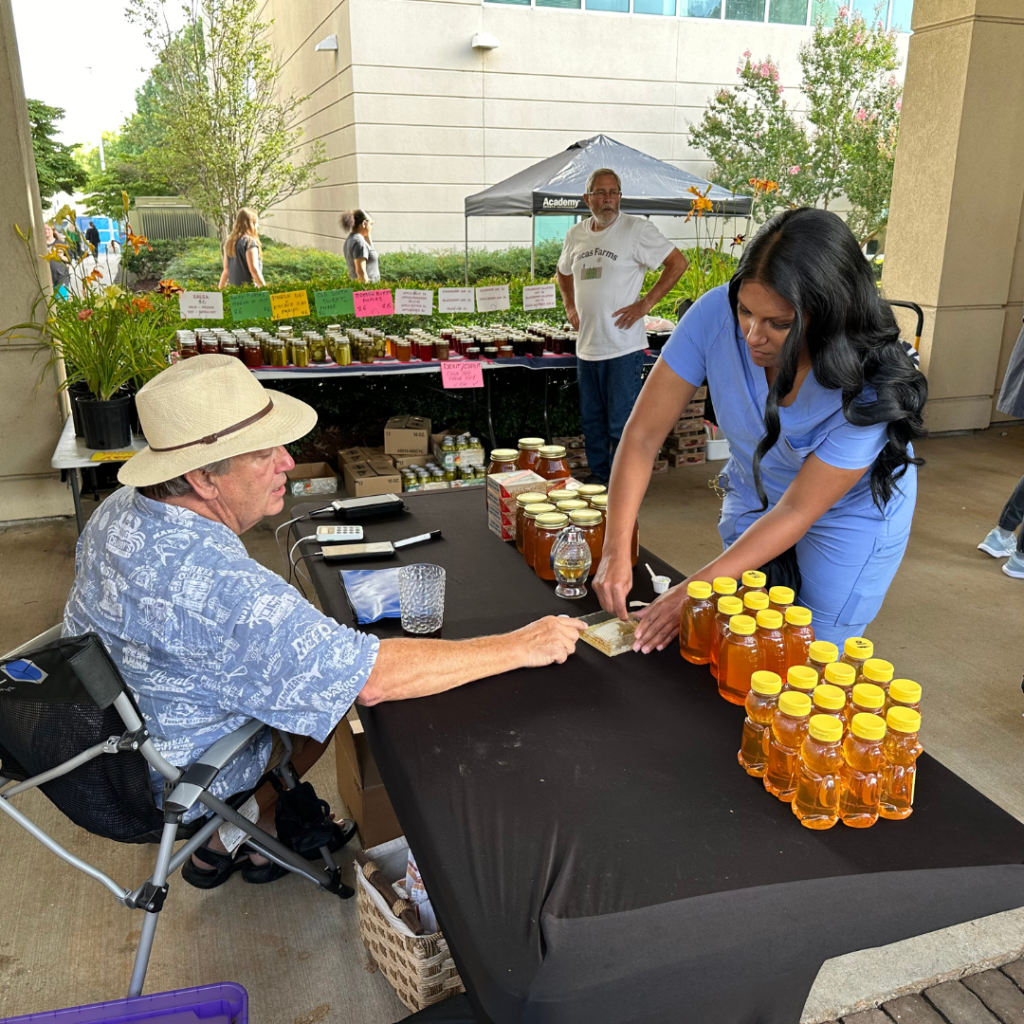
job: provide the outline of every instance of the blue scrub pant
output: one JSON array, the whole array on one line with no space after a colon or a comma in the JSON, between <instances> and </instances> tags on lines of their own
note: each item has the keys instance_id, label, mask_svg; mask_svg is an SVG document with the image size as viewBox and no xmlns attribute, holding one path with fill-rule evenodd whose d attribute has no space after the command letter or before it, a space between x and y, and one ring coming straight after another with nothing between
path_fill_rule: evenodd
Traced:
<instances>
[{"instance_id":1,"label":"blue scrub pant","mask_svg":"<svg viewBox=\"0 0 1024 1024\"><path fill-rule=\"evenodd\" d=\"M818 521L795 546L802 582L798 603L811 609L816 638L831 641L841 648L846 637L864 635L867 627L877 614L906 549L916 500L917 480L916 467L911 466L897 485L903 493L894 493L883 517L874 506L861 512L830 513ZM748 511L761 505L755 495L745 489L734 490L730 482L718 528L726 548L764 513Z\"/></svg>"},{"instance_id":2,"label":"blue scrub pant","mask_svg":"<svg viewBox=\"0 0 1024 1024\"><path fill-rule=\"evenodd\" d=\"M643 350L622 356L598 361L577 359L578 381L582 428L585 436L585 448L590 472L598 481L607 482L611 471L611 463L623 430L642 387Z\"/></svg>"}]
</instances>

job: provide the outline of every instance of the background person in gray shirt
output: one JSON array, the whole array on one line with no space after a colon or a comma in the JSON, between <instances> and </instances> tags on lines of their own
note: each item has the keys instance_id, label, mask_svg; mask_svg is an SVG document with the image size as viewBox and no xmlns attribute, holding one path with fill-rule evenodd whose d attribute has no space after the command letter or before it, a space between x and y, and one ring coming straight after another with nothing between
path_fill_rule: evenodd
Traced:
<instances>
[{"instance_id":1,"label":"background person in gray shirt","mask_svg":"<svg viewBox=\"0 0 1024 1024\"><path fill-rule=\"evenodd\" d=\"M369 236L374 221L364 210L356 209L342 214L340 219L342 228L348 233L344 246L344 253L350 278L362 282L378 282L380 278L378 255Z\"/></svg>"}]
</instances>

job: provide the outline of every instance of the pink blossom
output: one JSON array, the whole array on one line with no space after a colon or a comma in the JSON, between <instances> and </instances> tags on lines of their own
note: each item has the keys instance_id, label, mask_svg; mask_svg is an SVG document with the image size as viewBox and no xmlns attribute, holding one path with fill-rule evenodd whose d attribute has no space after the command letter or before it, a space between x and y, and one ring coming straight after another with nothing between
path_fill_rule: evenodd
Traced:
<instances>
[{"instance_id":1,"label":"pink blossom","mask_svg":"<svg viewBox=\"0 0 1024 1024\"><path fill-rule=\"evenodd\" d=\"M736 68L736 72L737 74L742 73L743 69L742 67L737 66Z\"/></svg>"},{"instance_id":2,"label":"pink blossom","mask_svg":"<svg viewBox=\"0 0 1024 1024\"><path fill-rule=\"evenodd\" d=\"M897 112L900 112L902 107L902 98L898 98L895 103L895 108Z\"/></svg>"},{"instance_id":3,"label":"pink blossom","mask_svg":"<svg viewBox=\"0 0 1024 1024\"><path fill-rule=\"evenodd\" d=\"M893 74L889 76L887 82L887 86L891 88L896 86L897 81L896 76Z\"/></svg>"},{"instance_id":4,"label":"pink blossom","mask_svg":"<svg viewBox=\"0 0 1024 1024\"><path fill-rule=\"evenodd\" d=\"M760 67L760 73L761 77L766 78L770 77L771 73L770 66L765 64Z\"/></svg>"},{"instance_id":5,"label":"pink blossom","mask_svg":"<svg viewBox=\"0 0 1024 1024\"><path fill-rule=\"evenodd\" d=\"M777 86L777 92L780 96L784 91L784 88L781 84Z\"/></svg>"},{"instance_id":6,"label":"pink blossom","mask_svg":"<svg viewBox=\"0 0 1024 1024\"><path fill-rule=\"evenodd\" d=\"M751 51L752 50L748 49L743 52L743 57L749 59L752 55Z\"/></svg>"},{"instance_id":7,"label":"pink blossom","mask_svg":"<svg viewBox=\"0 0 1024 1024\"><path fill-rule=\"evenodd\" d=\"M859 108L854 115L856 119L861 122L867 120L867 111L863 108Z\"/></svg>"},{"instance_id":8,"label":"pink blossom","mask_svg":"<svg viewBox=\"0 0 1024 1024\"><path fill-rule=\"evenodd\" d=\"M756 139L761 137L762 133L760 130L754 132L753 137Z\"/></svg>"},{"instance_id":9,"label":"pink blossom","mask_svg":"<svg viewBox=\"0 0 1024 1024\"><path fill-rule=\"evenodd\" d=\"M794 165L789 168L788 172L791 176L795 175L799 173L801 169L799 165Z\"/></svg>"},{"instance_id":10,"label":"pink blossom","mask_svg":"<svg viewBox=\"0 0 1024 1024\"><path fill-rule=\"evenodd\" d=\"M83 309L78 312L77 317L80 321L85 321L91 318L94 311L91 309Z\"/></svg>"},{"instance_id":11,"label":"pink blossom","mask_svg":"<svg viewBox=\"0 0 1024 1024\"><path fill-rule=\"evenodd\" d=\"M718 98L721 102L728 98L729 94L727 90L724 89L719 91Z\"/></svg>"},{"instance_id":12,"label":"pink blossom","mask_svg":"<svg viewBox=\"0 0 1024 1024\"><path fill-rule=\"evenodd\" d=\"M861 45L863 38L862 33L858 32L854 38L854 45Z\"/></svg>"},{"instance_id":13,"label":"pink blossom","mask_svg":"<svg viewBox=\"0 0 1024 1024\"><path fill-rule=\"evenodd\" d=\"M773 69L772 74L772 80L778 82L780 76L778 71Z\"/></svg>"},{"instance_id":14,"label":"pink blossom","mask_svg":"<svg viewBox=\"0 0 1024 1024\"><path fill-rule=\"evenodd\" d=\"M845 4L840 7L838 11L838 15L840 18L845 20L849 14L849 7Z\"/></svg>"}]
</instances>

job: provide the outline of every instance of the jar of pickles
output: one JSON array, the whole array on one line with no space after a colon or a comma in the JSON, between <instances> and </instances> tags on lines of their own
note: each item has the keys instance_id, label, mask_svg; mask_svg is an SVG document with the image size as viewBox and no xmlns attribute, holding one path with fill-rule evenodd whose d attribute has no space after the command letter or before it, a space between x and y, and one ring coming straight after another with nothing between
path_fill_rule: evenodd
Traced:
<instances>
[{"instance_id":1,"label":"jar of pickles","mask_svg":"<svg viewBox=\"0 0 1024 1024\"><path fill-rule=\"evenodd\" d=\"M555 507L546 501L524 506L523 513L524 526L523 533L523 554L525 562L530 568L534 567L536 532L536 518L541 514L557 512Z\"/></svg>"},{"instance_id":2,"label":"jar of pickles","mask_svg":"<svg viewBox=\"0 0 1024 1024\"><path fill-rule=\"evenodd\" d=\"M539 578L551 581L555 579L551 555L552 548L559 534L569 524L568 516L557 511L537 514L535 521L534 554L534 570Z\"/></svg>"},{"instance_id":3,"label":"jar of pickles","mask_svg":"<svg viewBox=\"0 0 1024 1024\"><path fill-rule=\"evenodd\" d=\"M515 533L517 550L520 554L524 554L525 526L525 508L532 504L545 503L545 495L541 492L526 492L517 496L516 529Z\"/></svg>"},{"instance_id":4,"label":"jar of pickles","mask_svg":"<svg viewBox=\"0 0 1024 1024\"><path fill-rule=\"evenodd\" d=\"M534 470L539 457L539 452L544 443L544 439L535 437L525 437L518 440L518 468L524 470Z\"/></svg>"},{"instance_id":5,"label":"jar of pickles","mask_svg":"<svg viewBox=\"0 0 1024 1024\"><path fill-rule=\"evenodd\" d=\"M581 530L591 552L591 566L589 575L593 575L596 571L602 555L604 536L604 520L602 515L598 510L586 508L573 511L569 513L569 521Z\"/></svg>"},{"instance_id":6,"label":"jar of pickles","mask_svg":"<svg viewBox=\"0 0 1024 1024\"><path fill-rule=\"evenodd\" d=\"M309 346L310 352L310 362L323 363L327 361L326 347L324 339L321 335L317 334L310 340Z\"/></svg>"},{"instance_id":7,"label":"jar of pickles","mask_svg":"<svg viewBox=\"0 0 1024 1024\"><path fill-rule=\"evenodd\" d=\"M563 446L555 445L546 445L539 450L537 463L532 470L545 479L550 480L568 478L571 474L566 455L566 450Z\"/></svg>"},{"instance_id":8,"label":"jar of pickles","mask_svg":"<svg viewBox=\"0 0 1024 1024\"><path fill-rule=\"evenodd\" d=\"M306 338L295 338L292 343L293 364L297 367L308 367L310 362L310 355L308 343Z\"/></svg>"},{"instance_id":9,"label":"jar of pickles","mask_svg":"<svg viewBox=\"0 0 1024 1024\"><path fill-rule=\"evenodd\" d=\"M279 337L277 338L272 338L270 342L270 360L269 365L276 367L284 367L288 366L284 340Z\"/></svg>"}]
</instances>

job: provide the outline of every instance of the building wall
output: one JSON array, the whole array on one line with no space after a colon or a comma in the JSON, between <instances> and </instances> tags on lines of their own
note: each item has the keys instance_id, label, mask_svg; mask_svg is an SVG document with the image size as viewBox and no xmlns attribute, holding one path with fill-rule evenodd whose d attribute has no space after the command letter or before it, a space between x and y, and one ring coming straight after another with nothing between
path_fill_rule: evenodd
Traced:
<instances>
[{"instance_id":1,"label":"building wall","mask_svg":"<svg viewBox=\"0 0 1024 1024\"><path fill-rule=\"evenodd\" d=\"M483 4L470 0L267 0L263 16L274 18L273 39L284 64L282 92L311 97L304 105L305 140L322 139L329 153L322 184L272 210L266 232L285 241L341 251L337 212L359 205L375 217L374 240L379 249L461 247L464 239L463 199L581 139L601 133L702 176L711 168L707 158L688 143L688 125L698 120L715 89L736 84L737 58L749 47L757 59L770 55L780 68L790 101L800 110L798 50L813 32L805 27ZM476 218L470 221L470 243L495 247L530 241L530 226L527 218ZM497 36L501 46L488 52L471 49L471 37L480 31ZM657 223L671 238L685 238L681 218L664 218ZM331 32L339 36L337 53L314 52L315 44ZM905 55L907 35L899 36Z\"/></svg>"}]
</instances>

